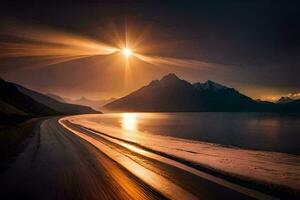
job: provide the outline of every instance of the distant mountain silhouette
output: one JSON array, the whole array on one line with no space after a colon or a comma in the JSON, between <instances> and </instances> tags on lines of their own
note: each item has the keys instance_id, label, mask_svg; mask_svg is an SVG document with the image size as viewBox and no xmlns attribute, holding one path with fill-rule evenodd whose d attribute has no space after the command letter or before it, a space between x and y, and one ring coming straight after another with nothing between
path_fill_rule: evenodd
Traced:
<instances>
[{"instance_id":1,"label":"distant mountain silhouette","mask_svg":"<svg viewBox=\"0 0 300 200\"><path fill-rule=\"evenodd\" d=\"M106 105L103 107L105 110L124 111L186 111L190 110L191 111L197 109L197 89L195 88L189 83L183 80L178 79L175 75L169 74L161 79L160 81L156 80L151 82L149 85L145 86L138 90L126 96Z\"/></svg>"},{"instance_id":2,"label":"distant mountain silhouette","mask_svg":"<svg viewBox=\"0 0 300 200\"><path fill-rule=\"evenodd\" d=\"M288 97L282 97L275 103L284 103L282 104L293 102L291 101L295 101L294 100Z\"/></svg>"},{"instance_id":3,"label":"distant mountain silhouette","mask_svg":"<svg viewBox=\"0 0 300 200\"><path fill-rule=\"evenodd\" d=\"M66 102L76 104L82 105L89 106L97 110L98 109L99 109L104 105L113 101L116 100L115 98L105 99L94 100L86 98L87 97L81 97L81 98L73 100L71 99L65 99Z\"/></svg>"},{"instance_id":4,"label":"distant mountain silhouette","mask_svg":"<svg viewBox=\"0 0 300 200\"><path fill-rule=\"evenodd\" d=\"M45 95L26 88L21 86L17 84L8 82L0 78L0 125L5 125L14 124L22 121L26 119L34 117L56 115L74 114L78 114L101 113L86 106L76 105L64 103L58 101L50 97Z\"/></svg>"},{"instance_id":5,"label":"distant mountain silhouette","mask_svg":"<svg viewBox=\"0 0 300 200\"><path fill-rule=\"evenodd\" d=\"M248 97L239 93L236 89L226 87L220 84L209 81L205 83L198 83L192 84L184 80L179 79L175 74L168 74L160 80L156 80L136 91L126 96L104 106L104 110L121 111L164 111L168 112L199 111L247 111L260 108L260 104Z\"/></svg>"},{"instance_id":6,"label":"distant mountain silhouette","mask_svg":"<svg viewBox=\"0 0 300 200\"><path fill-rule=\"evenodd\" d=\"M147 85L137 90L126 96L105 105L102 109L106 111L122 111L151 112L194 112L198 111L202 112L204 111L215 112L220 111L224 112L255 111L289 111L293 108L297 109L298 104L294 105L285 105L285 107L281 107L276 104L268 102L262 102L256 101L247 96L240 93L236 90L211 81L210 80L204 83L198 83L192 84L184 80L179 79L175 74L168 74L160 80L154 80Z\"/></svg>"},{"instance_id":7,"label":"distant mountain silhouette","mask_svg":"<svg viewBox=\"0 0 300 200\"><path fill-rule=\"evenodd\" d=\"M231 89L227 87L220 84L214 82L210 80L206 81L208 82L202 83L197 83L193 84L195 88L196 88L200 91L206 91L204 90L208 91L209 90L215 92L217 92L221 90Z\"/></svg>"},{"instance_id":8,"label":"distant mountain silhouette","mask_svg":"<svg viewBox=\"0 0 300 200\"><path fill-rule=\"evenodd\" d=\"M1 110L6 113L1 113L2 115L7 114L19 114L15 112L17 111L17 110L23 114L33 115L40 116L44 116L49 115L58 114L56 111L38 102L37 101L21 92L14 83L7 82L2 79L0 79L0 99L2 108ZM13 112L15 113L10 113Z\"/></svg>"},{"instance_id":9,"label":"distant mountain silhouette","mask_svg":"<svg viewBox=\"0 0 300 200\"><path fill-rule=\"evenodd\" d=\"M59 113L64 114L92 114L101 113L97 111L96 111L91 108L86 106L64 103L48 96L29 89L19 85L15 84L19 91L26 95L27 95L36 101L46 106Z\"/></svg>"},{"instance_id":10,"label":"distant mountain silhouette","mask_svg":"<svg viewBox=\"0 0 300 200\"><path fill-rule=\"evenodd\" d=\"M245 111L260 110L261 108L261 104L259 104L254 100L249 97L242 94L233 88L230 88L214 82L209 80L207 82L203 83L197 83L193 84L194 87L198 89L200 97L205 103L205 105L208 109L208 111Z\"/></svg>"},{"instance_id":11,"label":"distant mountain silhouette","mask_svg":"<svg viewBox=\"0 0 300 200\"><path fill-rule=\"evenodd\" d=\"M44 94L52 98L53 99L54 99L63 103L66 103L66 100L63 98L57 95L50 93L46 93L48 94Z\"/></svg>"}]
</instances>

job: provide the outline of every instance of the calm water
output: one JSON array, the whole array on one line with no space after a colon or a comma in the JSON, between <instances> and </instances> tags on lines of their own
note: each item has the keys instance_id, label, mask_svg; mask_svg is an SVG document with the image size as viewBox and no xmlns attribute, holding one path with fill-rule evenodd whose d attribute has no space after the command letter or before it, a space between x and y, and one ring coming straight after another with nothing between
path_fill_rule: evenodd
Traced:
<instances>
[{"instance_id":1,"label":"calm water","mask_svg":"<svg viewBox=\"0 0 300 200\"><path fill-rule=\"evenodd\" d=\"M230 145L245 148L271 151L286 152L300 154L300 114L295 114L285 115L266 113L119 113L116 114L106 114L100 115L92 120L102 124L106 124L121 127L125 129L132 130L144 131L148 133L195 140L211 142L226 145Z\"/></svg>"}]
</instances>

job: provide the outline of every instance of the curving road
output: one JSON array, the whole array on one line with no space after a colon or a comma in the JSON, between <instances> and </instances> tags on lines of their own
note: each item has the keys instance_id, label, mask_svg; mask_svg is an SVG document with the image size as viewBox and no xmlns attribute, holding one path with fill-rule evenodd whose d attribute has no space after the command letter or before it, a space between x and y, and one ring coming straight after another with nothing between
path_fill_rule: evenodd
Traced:
<instances>
[{"instance_id":1,"label":"curving road","mask_svg":"<svg viewBox=\"0 0 300 200\"><path fill-rule=\"evenodd\" d=\"M127 143L100 133L96 133L69 123L66 119L52 118L43 121L37 129L35 135L25 150L16 160L9 169L0 175L0 199L86 199L90 200L97 199L209 199L274 199L271 196L236 185L204 173L178 162L144 150Z\"/></svg>"}]
</instances>

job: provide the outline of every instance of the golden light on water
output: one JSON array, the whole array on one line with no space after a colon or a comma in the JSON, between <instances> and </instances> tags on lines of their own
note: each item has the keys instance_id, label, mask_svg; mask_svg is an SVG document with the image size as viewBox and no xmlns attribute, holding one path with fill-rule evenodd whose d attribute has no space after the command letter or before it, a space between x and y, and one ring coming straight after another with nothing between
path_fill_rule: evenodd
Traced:
<instances>
[{"instance_id":1,"label":"golden light on water","mask_svg":"<svg viewBox=\"0 0 300 200\"><path fill-rule=\"evenodd\" d=\"M137 131L137 115L134 113L122 113L122 118L121 120L122 128L126 130Z\"/></svg>"}]
</instances>

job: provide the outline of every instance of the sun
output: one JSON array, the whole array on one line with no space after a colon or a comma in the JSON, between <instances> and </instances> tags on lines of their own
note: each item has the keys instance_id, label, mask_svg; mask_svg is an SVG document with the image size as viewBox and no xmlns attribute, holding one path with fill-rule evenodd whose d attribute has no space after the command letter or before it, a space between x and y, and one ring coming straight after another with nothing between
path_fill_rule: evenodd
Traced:
<instances>
[{"instance_id":1,"label":"sun","mask_svg":"<svg viewBox=\"0 0 300 200\"><path fill-rule=\"evenodd\" d=\"M126 48L125 47L122 51L123 54L127 57L129 57L132 53L132 51L130 49Z\"/></svg>"}]
</instances>

